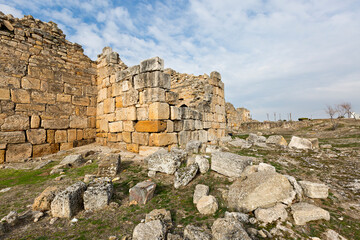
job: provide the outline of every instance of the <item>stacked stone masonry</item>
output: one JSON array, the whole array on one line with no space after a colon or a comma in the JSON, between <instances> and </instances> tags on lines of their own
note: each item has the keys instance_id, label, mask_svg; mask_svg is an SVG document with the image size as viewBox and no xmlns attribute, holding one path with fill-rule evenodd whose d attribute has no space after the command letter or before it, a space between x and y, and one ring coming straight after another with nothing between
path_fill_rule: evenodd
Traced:
<instances>
[{"instance_id":1,"label":"stacked stone masonry","mask_svg":"<svg viewBox=\"0 0 360 240\"><path fill-rule=\"evenodd\" d=\"M97 141L98 143L135 152L145 151L152 147L170 147L177 146L184 147L188 141L193 140L209 143L216 143L218 139L225 135L227 121L224 94L224 85L218 72L196 76L178 73L170 69L164 69L164 61L158 57L142 61L139 65L128 67L121 61L118 54L108 47L104 48L97 61L93 61L84 54L81 46L68 41L54 22L45 23L30 16L20 19L0 13L0 162L18 162Z\"/></svg>"},{"instance_id":2,"label":"stacked stone masonry","mask_svg":"<svg viewBox=\"0 0 360 240\"><path fill-rule=\"evenodd\" d=\"M83 54L83 49L77 44L73 44L66 40L65 36L55 23L44 23L28 15L21 19L14 18L10 15L5 16L0 12L0 126L0 162L14 162L23 161L31 157L36 157L85 144L95 141L96 105L97 94L96 81L96 64Z\"/></svg>"}]
</instances>

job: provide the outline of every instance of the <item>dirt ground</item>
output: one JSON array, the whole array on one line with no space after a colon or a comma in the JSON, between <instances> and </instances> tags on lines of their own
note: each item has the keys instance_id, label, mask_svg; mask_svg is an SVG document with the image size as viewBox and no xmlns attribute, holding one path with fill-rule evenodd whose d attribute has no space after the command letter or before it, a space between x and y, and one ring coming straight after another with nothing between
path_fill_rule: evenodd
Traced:
<instances>
[{"instance_id":1,"label":"dirt ground","mask_svg":"<svg viewBox=\"0 0 360 240\"><path fill-rule=\"evenodd\" d=\"M131 236L134 228L147 214L154 209L165 208L171 211L173 222L172 233L182 233L185 226L190 223L210 228L215 219L223 216L225 211L230 210L226 208L226 203L221 194L226 190L233 180L220 175L212 171L202 175L198 173L196 177L188 186L178 189L173 188L173 176L159 173L152 179L157 185L154 197L149 203L143 206L135 205L129 205L129 188L141 181L148 179L147 170L142 158L135 154L122 152L121 170L119 174L120 180L114 182L114 192L112 203L104 210L95 212L83 211L76 216L77 222L73 223L68 219L59 219L54 224L50 224L51 217L48 213L36 223L29 219L25 219L0 238L1 239L107 239L111 236L116 236L120 239ZM330 193L327 199L311 199L316 205L330 211L331 221L315 221L303 226L292 225L291 229L299 239L309 239L309 237L321 237L321 233L328 228L332 229L349 239L360 239L360 121L348 120L342 120L336 130L331 130L331 123L327 120L314 120L309 127L301 129L273 129L261 131L266 136L277 134L283 135L288 142L293 135L303 137L318 138L321 146L325 144L331 144L331 148L306 151L296 151L275 147L267 148L253 147L249 149L229 148L228 150L237 154L257 157L257 162L265 162L274 165L279 173L292 175L298 180L321 181L330 186ZM9 191L0 193L0 219L13 210L23 214L28 210L36 197L48 186L59 186L64 188L77 181L82 180L85 174L96 174L98 161L102 153L120 151L94 145L90 145L19 164L6 164L0 168L0 190L10 187ZM200 215L192 201L195 186L200 183L210 186L210 194L215 196L219 202L219 209L213 217ZM59 174L50 175L51 168L66 155L74 153L79 153L90 150L94 152L87 157L88 164L78 168L66 169L63 180L58 181ZM256 223L245 227L270 230L275 227L272 223L264 227ZM53 161L37 171L32 169L38 165L49 160ZM243 138L248 137L248 132L239 133L236 137ZM286 232L281 239L288 239Z\"/></svg>"}]
</instances>

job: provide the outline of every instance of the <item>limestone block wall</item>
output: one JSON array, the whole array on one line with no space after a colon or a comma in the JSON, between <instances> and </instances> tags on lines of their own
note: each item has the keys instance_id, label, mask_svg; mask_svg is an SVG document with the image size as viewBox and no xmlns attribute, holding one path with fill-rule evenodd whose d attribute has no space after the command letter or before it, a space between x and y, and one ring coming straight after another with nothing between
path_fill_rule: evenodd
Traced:
<instances>
[{"instance_id":1,"label":"limestone block wall","mask_svg":"<svg viewBox=\"0 0 360 240\"><path fill-rule=\"evenodd\" d=\"M211 142L225 135L225 100L219 96L224 94L220 74L213 72L208 81L212 91L208 101L203 101L197 108L185 105L179 97L179 93L172 90L171 75L164 71L164 61L157 57L143 61L138 65L128 68L110 48L105 48L98 59L98 77L97 81L98 87L97 124L97 143L114 146L136 152L148 149L148 147L161 147L184 146L191 140L199 140L203 142ZM218 94L214 92L222 86L222 93Z\"/></svg>"},{"instance_id":2,"label":"limestone block wall","mask_svg":"<svg viewBox=\"0 0 360 240\"><path fill-rule=\"evenodd\" d=\"M226 127L228 132L238 132L241 128L241 124L246 122L251 121L250 115L250 111L248 109L244 108L235 108L232 103L226 102L226 110L227 122Z\"/></svg>"},{"instance_id":3,"label":"limestone block wall","mask_svg":"<svg viewBox=\"0 0 360 240\"><path fill-rule=\"evenodd\" d=\"M29 16L19 19L4 15L0 12L0 162L7 162L22 161L30 157L36 157L81 145L94 141L96 134L96 109L97 99L96 74L96 64L83 54L82 46L66 41L65 36L55 23L44 23Z\"/></svg>"}]
</instances>

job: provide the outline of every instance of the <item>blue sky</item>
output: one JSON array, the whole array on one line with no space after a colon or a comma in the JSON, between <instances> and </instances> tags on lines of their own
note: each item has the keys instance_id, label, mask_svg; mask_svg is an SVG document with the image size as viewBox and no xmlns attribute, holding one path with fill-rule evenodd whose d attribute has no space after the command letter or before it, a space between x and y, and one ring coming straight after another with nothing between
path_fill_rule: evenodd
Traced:
<instances>
[{"instance_id":1,"label":"blue sky","mask_svg":"<svg viewBox=\"0 0 360 240\"><path fill-rule=\"evenodd\" d=\"M273 118L274 112L285 118L291 112L294 120L299 117L325 118L324 110L327 104L331 105L350 101L355 111L360 112L360 0L244 0L240 1L228 0L152 1L64 0L0 0L0 10L6 14L10 13L17 17L30 14L43 21L55 21L71 41L82 45L86 54L94 60L104 46L110 46L119 53L122 60L129 66L137 64L143 59L158 56L164 59L165 65L179 72L198 74L209 73L214 70L219 71L225 84L225 98L237 107L245 107L250 110L254 119L265 120L267 112Z\"/></svg>"}]
</instances>

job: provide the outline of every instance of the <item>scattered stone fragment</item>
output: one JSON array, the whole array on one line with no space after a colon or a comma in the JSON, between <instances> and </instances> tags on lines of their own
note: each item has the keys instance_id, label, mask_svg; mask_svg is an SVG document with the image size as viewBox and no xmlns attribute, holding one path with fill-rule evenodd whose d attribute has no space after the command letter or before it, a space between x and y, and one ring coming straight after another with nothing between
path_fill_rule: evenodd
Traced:
<instances>
[{"instance_id":1,"label":"scattered stone fragment","mask_svg":"<svg viewBox=\"0 0 360 240\"><path fill-rule=\"evenodd\" d=\"M50 222L48 223L51 225L53 225L58 219L56 216L55 218L51 218Z\"/></svg>"},{"instance_id":2,"label":"scattered stone fragment","mask_svg":"<svg viewBox=\"0 0 360 240\"><path fill-rule=\"evenodd\" d=\"M116 240L119 239L115 236L109 236L108 240Z\"/></svg>"},{"instance_id":3,"label":"scattered stone fragment","mask_svg":"<svg viewBox=\"0 0 360 240\"><path fill-rule=\"evenodd\" d=\"M17 224L19 220L19 216L17 212L15 211L10 211L8 215L2 218L0 222L6 222L11 226L13 226Z\"/></svg>"},{"instance_id":4,"label":"scattered stone fragment","mask_svg":"<svg viewBox=\"0 0 360 240\"><path fill-rule=\"evenodd\" d=\"M193 141L189 141L186 145L186 152L191 153L199 153L200 149L202 145L202 142L200 141L191 140Z\"/></svg>"},{"instance_id":5,"label":"scattered stone fragment","mask_svg":"<svg viewBox=\"0 0 360 240\"><path fill-rule=\"evenodd\" d=\"M249 144L245 141L247 140L241 139L237 138L239 139L232 140L228 142L228 144L234 147L244 147L242 146Z\"/></svg>"},{"instance_id":6,"label":"scattered stone fragment","mask_svg":"<svg viewBox=\"0 0 360 240\"><path fill-rule=\"evenodd\" d=\"M229 207L242 211L249 212L254 210L260 207L263 208L270 207L274 205L279 202L290 203L295 196L293 189L287 178L280 174L274 172L268 171L261 172L256 172L247 176L247 178L242 180L240 179L236 181L231 185L229 189L228 202Z\"/></svg>"},{"instance_id":7,"label":"scattered stone fragment","mask_svg":"<svg viewBox=\"0 0 360 240\"><path fill-rule=\"evenodd\" d=\"M215 213L218 209L218 203L215 197L210 195L208 196L204 196L199 199L196 206L197 206L198 211L202 214L207 215L211 215Z\"/></svg>"},{"instance_id":8,"label":"scattered stone fragment","mask_svg":"<svg viewBox=\"0 0 360 240\"><path fill-rule=\"evenodd\" d=\"M276 172L276 171L275 167L269 164L264 163L260 163L258 166L258 170L259 172L264 171L269 171Z\"/></svg>"},{"instance_id":9,"label":"scattered stone fragment","mask_svg":"<svg viewBox=\"0 0 360 240\"><path fill-rule=\"evenodd\" d=\"M204 196L208 196L209 192L209 187L205 185L201 184L199 184L195 186L195 189L193 197L193 203L196 204L197 204L200 198Z\"/></svg>"},{"instance_id":10,"label":"scattered stone fragment","mask_svg":"<svg viewBox=\"0 0 360 240\"><path fill-rule=\"evenodd\" d=\"M187 225L184 230L184 238L190 240L211 240L212 238L210 231L207 229L202 229L204 228L193 226L195 225Z\"/></svg>"},{"instance_id":11,"label":"scattered stone fragment","mask_svg":"<svg viewBox=\"0 0 360 240\"><path fill-rule=\"evenodd\" d=\"M176 234L168 233L167 236L167 240L184 240L180 235Z\"/></svg>"},{"instance_id":12,"label":"scattered stone fragment","mask_svg":"<svg viewBox=\"0 0 360 240\"><path fill-rule=\"evenodd\" d=\"M285 210L286 206L283 204L279 203L274 206L274 207L263 209L264 208L259 208L255 210L255 216L257 220L266 223L270 223L275 221L279 219L282 221L284 221L287 219L288 215L286 209Z\"/></svg>"},{"instance_id":13,"label":"scattered stone fragment","mask_svg":"<svg viewBox=\"0 0 360 240\"><path fill-rule=\"evenodd\" d=\"M48 161L44 161L39 164L39 165L34 168L34 170L38 170L44 167L53 161L51 160L46 160Z\"/></svg>"},{"instance_id":14,"label":"scattered stone fragment","mask_svg":"<svg viewBox=\"0 0 360 240\"><path fill-rule=\"evenodd\" d=\"M327 229L323 234L323 240L347 240L347 239L339 234L333 230L329 229Z\"/></svg>"},{"instance_id":15,"label":"scattered stone fragment","mask_svg":"<svg viewBox=\"0 0 360 240\"><path fill-rule=\"evenodd\" d=\"M218 152L212 154L211 163L211 169L223 175L230 177L240 177L242 173L246 166L252 165L252 162L253 158L245 156L242 156L235 154L227 152Z\"/></svg>"},{"instance_id":16,"label":"scattered stone fragment","mask_svg":"<svg viewBox=\"0 0 360 240\"><path fill-rule=\"evenodd\" d=\"M248 223L249 221L249 215L244 213L236 212L227 212L226 210L225 214L225 218L234 218L240 222L244 223Z\"/></svg>"},{"instance_id":17,"label":"scattered stone fragment","mask_svg":"<svg viewBox=\"0 0 360 240\"><path fill-rule=\"evenodd\" d=\"M287 142L283 136L279 135L272 135L271 137L270 135L266 141L266 144L274 144L280 146L286 146L288 145Z\"/></svg>"},{"instance_id":18,"label":"scattered stone fragment","mask_svg":"<svg viewBox=\"0 0 360 240\"><path fill-rule=\"evenodd\" d=\"M37 211L33 212L33 214L34 222L38 222L41 217L44 216L44 213L40 211Z\"/></svg>"},{"instance_id":19,"label":"scattered stone fragment","mask_svg":"<svg viewBox=\"0 0 360 240\"><path fill-rule=\"evenodd\" d=\"M148 177L155 177L156 175L156 171L148 171Z\"/></svg>"},{"instance_id":20,"label":"scattered stone fragment","mask_svg":"<svg viewBox=\"0 0 360 240\"><path fill-rule=\"evenodd\" d=\"M74 218L69 222L73 223L77 223L78 221L78 219L76 218Z\"/></svg>"},{"instance_id":21,"label":"scattered stone fragment","mask_svg":"<svg viewBox=\"0 0 360 240\"><path fill-rule=\"evenodd\" d=\"M99 210L107 206L110 202L113 192L113 186L112 182L109 178L105 177L101 178L100 178L93 180L84 193L83 200L84 198L84 209L87 210Z\"/></svg>"},{"instance_id":22,"label":"scattered stone fragment","mask_svg":"<svg viewBox=\"0 0 360 240\"><path fill-rule=\"evenodd\" d=\"M197 164L195 163L186 167L178 169L175 173L174 182L174 187L177 189L182 186L186 186L196 175L197 172L199 168Z\"/></svg>"},{"instance_id":23,"label":"scattered stone fragment","mask_svg":"<svg viewBox=\"0 0 360 240\"><path fill-rule=\"evenodd\" d=\"M329 187L324 184L320 183L315 183L307 181L299 181L299 183L303 189L306 196L312 198L327 198L328 196L328 191Z\"/></svg>"},{"instance_id":24,"label":"scattered stone fragment","mask_svg":"<svg viewBox=\"0 0 360 240\"><path fill-rule=\"evenodd\" d=\"M7 192L11 190L11 187L6 188L2 189L1 188L0 193L4 193Z\"/></svg>"},{"instance_id":25,"label":"scattered stone fragment","mask_svg":"<svg viewBox=\"0 0 360 240\"><path fill-rule=\"evenodd\" d=\"M86 189L86 184L82 182L78 182L70 186L63 191L56 195L54 199L51 203L51 212L53 217L66 218L70 218L83 209L83 194Z\"/></svg>"},{"instance_id":26,"label":"scattered stone fragment","mask_svg":"<svg viewBox=\"0 0 360 240\"><path fill-rule=\"evenodd\" d=\"M46 211L51 209L51 203L60 190L58 187L54 186L48 186L37 198L36 197L32 206L32 209L36 211Z\"/></svg>"},{"instance_id":27,"label":"scattered stone fragment","mask_svg":"<svg viewBox=\"0 0 360 240\"><path fill-rule=\"evenodd\" d=\"M296 225L305 225L307 222L317 220L323 219L328 221L330 220L330 216L329 212L319 207L307 203L301 202L302 203L297 203L292 205L291 208L294 220Z\"/></svg>"},{"instance_id":28,"label":"scattered stone fragment","mask_svg":"<svg viewBox=\"0 0 360 240\"><path fill-rule=\"evenodd\" d=\"M90 174L86 174L84 177L84 182L87 183L88 183L92 181L96 178L96 175Z\"/></svg>"},{"instance_id":29,"label":"scattered stone fragment","mask_svg":"<svg viewBox=\"0 0 360 240\"><path fill-rule=\"evenodd\" d=\"M129 200L130 202L134 201L138 204L145 204L149 201L150 201L153 196L156 186L157 185L153 182L149 180L148 180L136 184L136 185L129 190L129 194L130 194Z\"/></svg>"},{"instance_id":30,"label":"scattered stone fragment","mask_svg":"<svg viewBox=\"0 0 360 240\"><path fill-rule=\"evenodd\" d=\"M159 151L155 153L146 158L145 161L147 161L148 165L148 170L154 171L157 172L162 172L168 174L174 174L176 170L180 167L181 163L185 158L185 157L181 152L173 151L169 152Z\"/></svg>"},{"instance_id":31,"label":"scattered stone fragment","mask_svg":"<svg viewBox=\"0 0 360 240\"><path fill-rule=\"evenodd\" d=\"M257 135L257 134L250 133L248 138L246 140L247 142L252 143L265 143L266 141L266 137Z\"/></svg>"},{"instance_id":32,"label":"scattered stone fragment","mask_svg":"<svg viewBox=\"0 0 360 240\"><path fill-rule=\"evenodd\" d=\"M318 149L319 147L319 142L318 138L308 138L308 139L312 144L312 149Z\"/></svg>"},{"instance_id":33,"label":"scattered stone fragment","mask_svg":"<svg viewBox=\"0 0 360 240\"><path fill-rule=\"evenodd\" d=\"M297 136L292 136L291 140L288 146L290 147L288 148L305 149L312 149L312 143L308 139L296 137Z\"/></svg>"},{"instance_id":34,"label":"scattered stone fragment","mask_svg":"<svg viewBox=\"0 0 360 240\"><path fill-rule=\"evenodd\" d=\"M296 198L300 201L302 200L303 192L302 188L301 187L298 183L294 177L288 175L284 175L289 181L293 187L293 188L296 193Z\"/></svg>"},{"instance_id":35,"label":"scattered stone fragment","mask_svg":"<svg viewBox=\"0 0 360 240\"><path fill-rule=\"evenodd\" d=\"M330 144L324 144L320 145L320 148L325 149L331 149L332 147L332 145Z\"/></svg>"},{"instance_id":36,"label":"scattered stone fragment","mask_svg":"<svg viewBox=\"0 0 360 240\"><path fill-rule=\"evenodd\" d=\"M210 165L209 160L203 156L201 155L196 155L195 158L195 163L197 163L199 167L200 173L203 174L207 173L209 171Z\"/></svg>"},{"instance_id":37,"label":"scattered stone fragment","mask_svg":"<svg viewBox=\"0 0 360 240\"><path fill-rule=\"evenodd\" d=\"M156 220L160 220L169 228L172 226L172 222L171 215L170 211L169 211L165 209L156 209L147 214L146 215L145 219L145 223Z\"/></svg>"},{"instance_id":38,"label":"scattered stone fragment","mask_svg":"<svg viewBox=\"0 0 360 240\"><path fill-rule=\"evenodd\" d=\"M65 157L59 164L61 166L77 167L80 166L85 163L85 159L83 158L81 154L76 154L74 155L70 155Z\"/></svg>"},{"instance_id":39,"label":"scattered stone fragment","mask_svg":"<svg viewBox=\"0 0 360 240\"><path fill-rule=\"evenodd\" d=\"M164 224L159 220L156 220L145 223L139 223L134 229L132 239L135 240L165 240L166 234L166 228Z\"/></svg>"},{"instance_id":40,"label":"scattered stone fragment","mask_svg":"<svg viewBox=\"0 0 360 240\"><path fill-rule=\"evenodd\" d=\"M241 239L242 240L251 240L244 228L241 222L240 222L234 218L218 218L213 224L211 229L212 231L213 239L216 240Z\"/></svg>"},{"instance_id":41,"label":"scattered stone fragment","mask_svg":"<svg viewBox=\"0 0 360 240\"><path fill-rule=\"evenodd\" d=\"M114 154L112 153L107 155L102 159L101 159L98 165L98 175L101 176L113 177L117 175L119 171L121 161L121 157L120 154Z\"/></svg>"}]
</instances>

